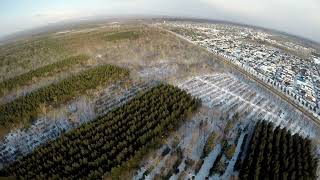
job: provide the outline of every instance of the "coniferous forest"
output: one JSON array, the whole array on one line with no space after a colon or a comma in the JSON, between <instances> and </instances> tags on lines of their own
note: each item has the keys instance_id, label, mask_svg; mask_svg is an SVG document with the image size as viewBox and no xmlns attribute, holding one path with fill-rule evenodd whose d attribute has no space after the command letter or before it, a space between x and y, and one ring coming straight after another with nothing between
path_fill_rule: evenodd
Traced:
<instances>
[{"instance_id":1,"label":"coniferous forest","mask_svg":"<svg viewBox=\"0 0 320 180\"><path fill-rule=\"evenodd\" d=\"M30 83L34 78L39 78L48 76L57 72L59 72L63 70L66 70L71 67L81 63L84 62L90 58L89 56L85 55L76 55L78 56L74 56L68 57L60 61L44 66L41 67L23 74L5 80L1 82L0 83L0 96L2 96L3 95L5 91L10 91L15 88L17 88L20 86L26 85Z\"/></svg>"},{"instance_id":2,"label":"coniferous forest","mask_svg":"<svg viewBox=\"0 0 320 180\"><path fill-rule=\"evenodd\" d=\"M292 135L288 130L277 127L274 129L273 125L264 121L259 121L256 125L253 133L249 148L240 172L240 178L244 180L263 179L280 179L284 180L307 179L309 180L316 179L317 164L317 160L313 157L311 149L311 141L298 135L299 134Z\"/></svg>"},{"instance_id":3,"label":"coniferous forest","mask_svg":"<svg viewBox=\"0 0 320 180\"><path fill-rule=\"evenodd\" d=\"M139 94L134 98L123 105L111 111L106 115L79 127L65 134L53 141L49 142L45 145L38 148L32 153L26 156L0 171L0 176L14 176L20 179L101 179L104 173L109 172L113 169L124 165L138 153L145 150L147 146L161 136L166 134L169 130L173 130L184 117L196 109L200 102L192 97L184 91L169 85L159 85L144 93Z\"/></svg>"},{"instance_id":4,"label":"coniferous forest","mask_svg":"<svg viewBox=\"0 0 320 180\"><path fill-rule=\"evenodd\" d=\"M24 96L18 98L6 104L0 105L0 126L7 126L17 122L23 122L28 121L37 115L39 109L42 104L51 105L58 105L63 103L84 92L89 89L93 89L100 85L102 85L113 82L129 75L129 71L126 69L111 65L102 65L104 66L95 67L63 80L45 87L43 87Z\"/></svg>"}]
</instances>

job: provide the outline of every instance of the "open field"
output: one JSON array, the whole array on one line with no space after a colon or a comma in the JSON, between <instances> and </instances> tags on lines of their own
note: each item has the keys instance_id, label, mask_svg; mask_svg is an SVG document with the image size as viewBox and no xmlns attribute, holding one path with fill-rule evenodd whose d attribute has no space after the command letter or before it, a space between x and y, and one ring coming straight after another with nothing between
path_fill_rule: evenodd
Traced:
<instances>
[{"instance_id":1,"label":"open field","mask_svg":"<svg viewBox=\"0 0 320 180\"><path fill-rule=\"evenodd\" d=\"M1 175L13 175L17 177L25 179L36 178L56 178L67 177L73 179L88 179L86 178L100 179L103 174L111 171L113 176L119 177L121 171L116 170L122 165L134 166L136 160L129 161L136 155L145 152L148 144L155 144L157 138L174 128L187 114L193 112L197 107L197 101L184 91L169 85L160 85L144 93L138 95L123 106L119 107L89 123L82 126L67 133L56 140L36 149L33 153L27 156L8 167L0 171ZM42 159L40 164L39 158Z\"/></svg>"},{"instance_id":2,"label":"open field","mask_svg":"<svg viewBox=\"0 0 320 180\"><path fill-rule=\"evenodd\" d=\"M108 34L104 37L108 40L106 41L118 41L123 39L127 39L132 40L139 38L142 34L143 35L142 33L133 31L126 31L122 32L117 32L109 34Z\"/></svg>"},{"instance_id":3,"label":"open field","mask_svg":"<svg viewBox=\"0 0 320 180\"><path fill-rule=\"evenodd\" d=\"M59 61L69 56L81 54L86 54L95 59L105 62L123 63L123 61L130 62L136 62L154 61L166 59L190 59L193 57L203 57L208 56L208 54L191 45L180 40L174 36L162 30L141 24L122 24L118 25L109 25L96 28L91 28L88 32L86 29L75 31L67 31L63 33L54 33L33 38L29 38L10 44L0 46L0 57L1 63L0 76L0 80L7 79L55 62ZM184 50L189 48L189 52ZM195 55L191 53L196 53Z\"/></svg>"},{"instance_id":4,"label":"open field","mask_svg":"<svg viewBox=\"0 0 320 180\"><path fill-rule=\"evenodd\" d=\"M9 127L16 123L23 122L27 123L33 120L37 115L40 110L41 106L57 106L61 104L65 103L75 97L86 92L87 90L94 89L99 86L109 83L110 84L124 78L129 76L128 70L114 66L109 65L105 65L90 69L79 74L63 80L55 84L50 85L39 89L15 100L6 104L0 105L0 112L2 115L0 118L0 125Z\"/></svg>"},{"instance_id":5,"label":"open field","mask_svg":"<svg viewBox=\"0 0 320 180\"><path fill-rule=\"evenodd\" d=\"M24 40L9 44L0 47L0 53L14 54L20 57L7 60L8 56L3 56L1 62L9 61L0 67L7 69L9 71L0 71L0 75L9 81L17 79L22 83L15 82L9 86L17 86L13 84L20 84L22 87L13 88L5 86L6 95L0 98L1 104L5 104L22 96L24 96L38 89L77 74L86 69L105 64L112 64L127 68L131 71L131 78L138 79L150 71L147 67L153 68L159 64L164 64L172 63L176 66L182 66L169 78L173 78L176 75L185 76L189 71L188 69L194 68L193 74L199 69L203 70L210 70L208 63L213 59L209 54L196 47L177 38L171 34L161 30L140 24L130 25L110 25L86 29L67 31L63 33L54 33ZM88 63L83 66L76 66L58 73L51 72L46 76L37 75L34 78L34 71L38 72L42 72L43 70L61 63L66 55L67 57L78 54L85 54L90 58ZM33 56L30 55L32 49L37 49L39 43L42 46L47 47L43 41L47 41L47 39L53 40L61 45L65 49L69 49L63 57L48 57L42 56L40 52L34 52ZM28 49L28 54L21 50L14 50L21 46L22 49ZM101 37L112 37L113 41L108 41ZM155 73L154 77L163 78ZM50 53L44 52L42 53L50 56ZM23 67L19 65L21 60ZM30 83L26 82L32 78ZM7 80L1 83L6 84ZM182 69L185 73L180 73ZM159 72L163 70L160 68Z\"/></svg>"},{"instance_id":6,"label":"open field","mask_svg":"<svg viewBox=\"0 0 320 180\"><path fill-rule=\"evenodd\" d=\"M17 92L13 90L3 97L3 105L6 106L18 99L23 99L27 96L47 87L59 83L90 69L98 67L107 63L126 68L130 71L130 77L118 82L107 85L100 85L96 89L92 89L87 93L81 93L69 101L56 106L41 105L35 116L32 117L32 122L26 121L23 125L19 124L2 130L0 135L4 138L1 142L1 156L3 160L2 164L16 160L19 156L28 154L36 147L48 141L56 138L63 133L91 120L98 116L103 115L112 109L120 106L135 96L137 92L145 91L158 84L158 80L171 82L189 75L201 72L209 72L220 65L215 63L209 53L205 52L198 48L177 38L171 34L161 30L139 25L122 25L118 26L110 26L85 30L73 31L48 35L48 37L65 41L64 45L79 51L68 54L87 52L89 58L85 64L75 65L64 71L68 67L63 67L63 72L48 72L47 76L41 76L40 80L34 77L30 83L17 88ZM55 63L43 62L39 63L39 68L33 71L40 72L48 67L55 67L63 62L59 58ZM114 41L99 40L102 35L110 37L112 35ZM19 75L24 77L29 72ZM184 53L187 49L193 52ZM120 34L113 36L119 30ZM129 38L133 34L134 38ZM17 69L12 68L12 72ZM19 78L18 76L12 78Z\"/></svg>"},{"instance_id":7,"label":"open field","mask_svg":"<svg viewBox=\"0 0 320 180\"><path fill-rule=\"evenodd\" d=\"M241 73L265 87L299 110L319 125L318 106L317 100L318 94L318 86L317 79L319 78L318 67L312 62L313 57L311 52L316 51L312 47L299 45L289 39L275 40L274 35L257 29L238 26L219 24L184 23L174 22L162 26L172 31L182 38L190 42L203 47L207 50L221 57L221 61L232 68L237 69ZM303 87L301 84L300 77L307 87L308 94L304 93ZM308 71L307 75L299 72L304 70ZM296 53L291 53L286 50L288 48L292 50ZM247 33L253 35L247 37Z\"/></svg>"},{"instance_id":8,"label":"open field","mask_svg":"<svg viewBox=\"0 0 320 180\"><path fill-rule=\"evenodd\" d=\"M235 79L234 77L226 74L216 74L212 75L206 75L193 78L182 84L179 87L186 90L194 96L201 98L203 103L212 108L219 108L223 112L227 113L238 112L241 118L245 117L245 119L264 119L272 122L277 126L285 127L290 130L293 134L297 133L305 137L314 138L318 136L317 127L306 117L296 112L292 109L282 108L274 102L270 101L270 98L262 96L248 85Z\"/></svg>"},{"instance_id":9,"label":"open field","mask_svg":"<svg viewBox=\"0 0 320 180\"><path fill-rule=\"evenodd\" d=\"M255 82L244 77L210 52L173 33L149 24L138 23L126 24L111 24L65 30L35 37L10 44L0 46L0 59L3 64L0 69L0 79L4 83L16 79L20 79L13 88L8 88L0 100L0 113L6 115L0 117L1 123L6 117L18 123L0 129L0 168L13 164L9 169L2 170L3 175L20 175L30 178L38 177L47 179L54 174L60 177L67 176L74 179L91 177L108 179L120 176L124 179L200 179L228 179L238 177L241 163L245 158L249 149L255 123L263 119L302 137L311 139L313 153L320 155L319 129L310 119L280 98L262 88ZM191 113L187 106L182 108L181 104L189 102L184 96L200 99L202 103L201 107ZM95 75L85 76L90 71L105 67L116 67L121 73L92 73ZM69 57L75 57L79 55L86 57L85 63L63 63ZM154 87L168 87L162 83L177 86L168 88L171 93L166 94L163 88L159 90ZM196 38L201 35L190 31L184 31L187 35ZM181 89L190 94L182 94L179 100L175 95ZM12 58L5 55L17 52ZM160 107L164 103L173 105ZM174 116L179 117L167 123Z\"/></svg>"},{"instance_id":10,"label":"open field","mask_svg":"<svg viewBox=\"0 0 320 180\"><path fill-rule=\"evenodd\" d=\"M5 45L0 46L0 80L7 79L34 69L43 65L47 65L60 59L63 59L67 54L66 50L63 48L61 43L54 39L47 37L35 39L20 42L16 42L11 44Z\"/></svg>"},{"instance_id":11,"label":"open field","mask_svg":"<svg viewBox=\"0 0 320 180\"><path fill-rule=\"evenodd\" d=\"M60 108L49 111L41 115L27 128L17 128L6 135L1 142L0 147L0 166L10 163L18 159L19 157L27 155L40 145L44 144L48 141L53 140L62 134L93 120L97 117L104 115L113 109L118 107L124 104L131 99L135 97L136 94L146 92L151 88L158 85L158 82L140 82L136 83L125 81L121 81L114 84L106 86L99 91L98 96L88 97L81 97L77 98L71 102L63 105Z\"/></svg>"},{"instance_id":12,"label":"open field","mask_svg":"<svg viewBox=\"0 0 320 180\"><path fill-rule=\"evenodd\" d=\"M201 180L207 177L210 179L227 179L238 176L239 170L239 159L244 160L249 143L248 139L251 139L254 124L262 119L271 122L280 127L289 129L291 133L311 138L314 143L319 135L319 131L316 125L311 122L308 118L296 112L294 109L283 106L276 100L261 91L246 83L238 80L235 76L225 73L215 73L192 77L179 83L178 87L182 88L193 96L202 100L202 108L187 122L183 125L165 141L163 146L156 151L149 154L141 164L141 168L135 172L133 179L159 179L163 178L178 179L184 179L193 178ZM177 159L177 152L183 152ZM180 163L174 166L170 165L176 163ZM211 137L214 132L214 138Z\"/></svg>"},{"instance_id":13,"label":"open field","mask_svg":"<svg viewBox=\"0 0 320 180\"><path fill-rule=\"evenodd\" d=\"M212 60L210 53L204 51L186 42L163 30L151 27L141 24L121 24L119 25L107 25L91 28L78 29L50 34L23 40L10 44L0 46L0 55L4 54L0 59L3 64L0 69L0 80L19 78L19 75L26 76L34 70L38 71L48 66L52 66L53 63L62 61L67 57L83 54L89 57L89 61L83 66L76 66L69 70L50 74L47 76L39 78L33 78L33 81L18 88L6 90L5 95L0 100L1 104L11 101L20 96L23 96L39 88L61 80L88 68L104 64L113 64L128 68L132 71L132 75L136 74L140 77L139 72L146 67L159 63L173 63L179 65L183 65L185 69L197 65L194 69L199 68L207 68L203 62L207 64ZM64 51L64 53L50 53L46 51L42 52L38 45L45 49L50 47L53 42L59 45ZM11 58L5 54L13 54L19 57ZM37 51L33 51L29 49L37 49ZM22 49L15 49L19 47Z\"/></svg>"},{"instance_id":14,"label":"open field","mask_svg":"<svg viewBox=\"0 0 320 180\"><path fill-rule=\"evenodd\" d=\"M66 71L70 69L74 66L80 64L85 64L89 59L89 57L85 55L80 55L76 56L73 56L49 65L43 66L37 69L33 70L30 71L21 75L16 76L12 78L7 79L1 82L0 83L0 96L4 96L5 92L9 92L20 87L35 83L35 82L41 78L54 75L59 72L64 71Z\"/></svg>"}]
</instances>

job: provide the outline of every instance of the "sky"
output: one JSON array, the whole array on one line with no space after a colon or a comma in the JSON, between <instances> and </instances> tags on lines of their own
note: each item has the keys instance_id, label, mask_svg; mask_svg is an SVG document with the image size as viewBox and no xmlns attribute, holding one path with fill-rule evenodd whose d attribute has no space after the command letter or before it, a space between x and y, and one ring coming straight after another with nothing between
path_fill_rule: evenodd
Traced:
<instances>
[{"instance_id":1,"label":"sky","mask_svg":"<svg viewBox=\"0 0 320 180\"><path fill-rule=\"evenodd\" d=\"M320 0L0 0L0 37L16 32L32 28L39 27L58 22L69 20L76 20L90 17L103 16L138 15L159 15L204 18L218 20L223 20L259 26L278 30L301 36L315 41L320 42Z\"/></svg>"}]
</instances>

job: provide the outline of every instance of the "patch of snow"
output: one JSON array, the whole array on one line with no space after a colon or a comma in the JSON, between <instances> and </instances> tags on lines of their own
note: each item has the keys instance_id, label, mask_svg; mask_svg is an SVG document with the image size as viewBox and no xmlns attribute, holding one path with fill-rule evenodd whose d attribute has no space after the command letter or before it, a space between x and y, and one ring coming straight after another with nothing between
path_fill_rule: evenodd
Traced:
<instances>
[{"instance_id":1,"label":"patch of snow","mask_svg":"<svg viewBox=\"0 0 320 180\"><path fill-rule=\"evenodd\" d=\"M203 180L208 176L210 168L211 168L214 162L219 154L221 150L221 145L219 144L215 146L214 150L211 151L207 157L206 157L202 166L195 178L197 180Z\"/></svg>"},{"instance_id":2,"label":"patch of snow","mask_svg":"<svg viewBox=\"0 0 320 180\"><path fill-rule=\"evenodd\" d=\"M243 138L244 140L245 133L242 133L239 138L238 143L236 147L235 153L234 154L232 158L229 162L227 167L222 177L222 179L229 179L232 174L234 171L234 166L238 158L238 156L240 152L242 143L243 143Z\"/></svg>"}]
</instances>

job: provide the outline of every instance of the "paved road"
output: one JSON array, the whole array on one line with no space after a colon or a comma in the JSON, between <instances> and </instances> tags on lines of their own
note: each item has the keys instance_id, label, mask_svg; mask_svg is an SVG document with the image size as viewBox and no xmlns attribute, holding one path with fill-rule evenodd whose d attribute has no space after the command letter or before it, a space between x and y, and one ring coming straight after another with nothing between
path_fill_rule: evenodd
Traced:
<instances>
[{"instance_id":1,"label":"paved road","mask_svg":"<svg viewBox=\"0 0 320 180\"><path fill-rule=\"evenodd\" d=\"M227 60L222 60L227 64L237 70L247 78L256 82L262 86L266 89L270 91L271 91L271 93L280 97L285 101L297 109L312 120L320 129L320 120L315 117L310 113L301 107L288 97L285 95L279 92L271 86L262 81L253 75L252 75L241 68L233 64Z\"/></svg>"},{"instance_id":2,"label":"paved road","mask_svg":"<svg viewBox=\"0 0 320 180\"><path fill-rule=\"evenodd\" d=\"M221 56L216 54L209 51L205 48L193 42L181 35L176 33L162 28L164 30L176 36L202 48L208 52L209 52L219 58L218 59L222 61L222 63L228 66L232 69L234 69L241 73L244 77L250 80L252 80L256 82L269 91L273 94L278 96L285 101L294 107L302 113L308 117L320 128L320 120L315 117L310 113L303 108L301 107L288 97L285 95L279 92L271 86L268 84L262 81L253 75L247 72L243 69L235 65L229 61L225 58Z\"/></svg>"}]
</instances>

